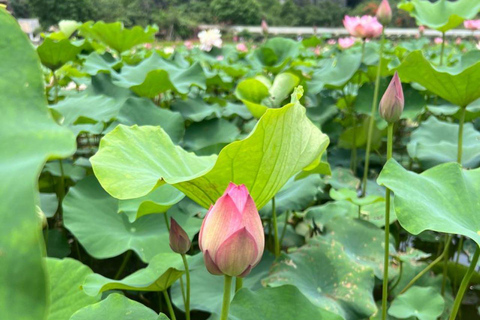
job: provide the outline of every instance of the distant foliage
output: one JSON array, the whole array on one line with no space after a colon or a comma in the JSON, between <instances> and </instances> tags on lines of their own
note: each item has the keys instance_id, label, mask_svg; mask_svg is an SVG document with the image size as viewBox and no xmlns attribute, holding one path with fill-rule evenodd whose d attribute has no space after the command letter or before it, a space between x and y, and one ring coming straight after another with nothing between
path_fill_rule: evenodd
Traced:
<instances>
[{"instance_id":1,"label":"distant foliage","mask_svg":"<svg viewBox=\"0 0 480 320\"><path fill-rule=\"evenodd\" d=\"M29 0L25 2L19 0L19 3L28 3L28 10L31 15L38 17L42 26L46 27L57 24L61 20L67 20L86 21L95 18L92 2L91 0L64 0L60 1L52 0Z\"/></svg>"},{"instance_id":2,"label":"distant foliage","mask_svg":"<svg viewBox=\"0 0 480 320\"><path fill-rule=\"evenodd\" d=\"M261 18L261 8L257 0L244 0L240 1L222 0L213 0L210 5L213 14L219 22L230 24L246 24L250 25L255 24L260 24Z\"/></svg>"}]
</instances>

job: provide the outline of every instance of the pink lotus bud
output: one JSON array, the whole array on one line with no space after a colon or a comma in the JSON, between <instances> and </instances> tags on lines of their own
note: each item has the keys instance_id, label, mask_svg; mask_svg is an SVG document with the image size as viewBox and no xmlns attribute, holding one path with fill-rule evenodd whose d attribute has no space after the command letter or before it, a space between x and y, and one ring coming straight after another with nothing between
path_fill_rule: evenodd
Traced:
<instances>
[{"instance_id":1,"label":"pink lotus bud","mask_svg":"<svg viewBox=\"0 0 480 320\"><path fill-rule=\"evenodd\" d=\"M170 220L170 224L169 243L172 250L177 253L181 254L185 254L189 250L191 246L191 242L187 234L179 224L172 218Z\"/></svg>"},{"instance_id":2,"label":"pink lotus bud","mask_svg":"<svg viewBox=\"0 0 480 320\"><path fill-rule=\"evenodd\" d=\"M239 43L236 45L236 49L241 52L248 52L248 50L247 46L243 43Z\"/></svg>"},{"instance_id":3,"label":"pink lotus bud","mask_svg":"<svg viewBox=\"0 0 480 320\"><path fill-rule=\"evenodd\" d=\"M193 42L189 40L188 40L184 42L184 46L188 49L186 50L189 50L193 49Z\"/></svg>"},{"instance_id":4,"label":"pink lotus bud","mask_svg":"<svg viewBox=\"0 0 480 320\"><path fill-rule=\"evenodd\" d=\"M329 39L327 42L328 45L335 45L336 44L336 40L334 39Z\"/></svg>"},{"instance_id":5,"label":"pink lotus bud","mask_svg":"<svg viewBox=\"0 0 480 320\"><path fill-rule=\"evenodd\" d=\"M321 54L321 50L320 46L316 46L314 50L314 54L318 56Z\"/></svg>"},{"instance_id":6,"label":"pink lotus bud","mask_svg":"<svg viewBox=\"0 0 480 320\"><path fill-rule=\"evenodd\" d=\"M264 248L264 232L261 220L255 204L246 187L243 185L237 186L231 182L225 192L209 210L203 221L199 236L199 245L201 250L204 254L204 260L208 271L215 275L219 275L223 274L231 276L244 277L257 265L262 256Z\"/></svg>"},{"instance_id":7,"label":"pink lotus bud","mask_svg":"<svg viewBox=\"0 0 480 320\"><path fill-rule=\"evenodd\" d=\"M382 24L379 23L376 17L369 16L365 15L361 17L356 16L352 17L347 15L344 17L343 24L347 30L352 36L364 39L377 37L381 35L383 28Z\"/></svg>"},{"instance_id":8,"label":"pink lotus bud","mask_svg":"<svg viewBox=\"0 0 480 320\"><path fill-rule=\"evenodd\" d=\"M381 4L380 4L376 13L376 16L379 22L384 26L388 25L391 22L392 18L392 11L390 6L388 0L382 0Z\"/></svg>"},{"instance_id":9,"label":"pink lotus bud","mask_svg":"<svg viewBox=\"0 0 480 320\"><path fill-rule=\"evenodd\" d=\"M262 19L261 25L262 33L264 34L268 34L268 25L265 19Z\"/></svg>"},{"instance_id":10,"label":"pink lotus bud","mask_svg":"<svg viewBox=\"0 0 480 320\"><path fill-rule=\"evenodd\" d=\"M425 30L425 26L421 25L418 27L418 28L420 35L424 35L423 34Z\"/></svg>"},{"instance_id":11,"label":"pink lotus bud","mask_svg":"<svg viewBox=\"0 0 480 320\"><path fill-rule=\"evenodd\" d=\"M343 38L339 38L338 41L339 46L343 49L347 49L354 45L355 43L355 38L351 37L347 37Z\"/></svg>"},{"instance_id":12,"label":"pink lotus bud","mask_svg":"<svg viewBox=\"0 0 480 320\"><path fill-rule=\"evenodd\" d=\"M457 37L455 41L456 46L457 45L460 45L462 43L462 39L459 37Z\"/></svg>"},{"instance_id":13,"label":"pink lotus bud","mask_svg":"<svg viewBox=\"0 0 480 320\"><path fill-rule=\"evenodd\" d=\"M385 120L390 123L395 122L399 120L404 107L404 96L402 87L400 79L396 71L391 81L382 98L379 105L379 113L381 117Z\"/></svg>"},{"instance_id":14,"label":"pink lotus bud","mask_svg":"<svg viewBox=\"0 0 480 320\"><path fill-rule=\"evenodd\" d=\"M443 40L441 37L437 37L435 38L434 39L434 43L437 44L442 44Z\"/></svg>"}]
</instances>

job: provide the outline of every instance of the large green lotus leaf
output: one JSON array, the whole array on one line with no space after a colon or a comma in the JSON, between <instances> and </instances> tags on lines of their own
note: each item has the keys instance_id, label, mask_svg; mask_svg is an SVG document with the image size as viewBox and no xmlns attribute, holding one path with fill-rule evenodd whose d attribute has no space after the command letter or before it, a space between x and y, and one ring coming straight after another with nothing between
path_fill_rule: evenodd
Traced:
<instances>
[{"instance_id":1,"label":"large green lotus leaf","mask_svg":"<svg viewBox=\"0 0 480 320\"><path fill-rule=\"evenodd\" d=\"M48 300L45 267L41 257L44 253L40 222L35 210L38 199L37 179L46 160L70 156L75 150L75 137L68 130L57 125L49 114L45 98L43 77L39 59L27 36L23 33L16 21L4 8L0 8L0 27L2 34L0 41L0 74L0 86L2 113L0 120L0 175L2 179L0 186L0 273L0 319L37 320L46 318Z\"/></svg>"},{"instance_id":2,"label":"large green lotus leaf","mask_svg":"<svg viewBox=\"0 0 480 320\"><path fill-rule=\"evenodd\" d=\"M80 27L80 30L83 36L102 42L119 53L121 53L130 49L139 44L153 42L155 39L155 34L158 30L156 27L148 26L145 30L139 26L136 26L130 29L125 29L122 22L107 23L100 21L94 24L91 22L87 22Z\"/></svg>"},{"instance_id":3,"label":"large green lotus leaf","mask_svg":"<svg viewBox=\"0 0 480 320\"><path fill-rule=\"evenodd\" d=\"M474 52L468 53L463 56L461 61L452 67L434 67L419 49L409 54L397 69L400 77L403 82L414 82L418 83L433 93L457 106L465 107L480 97L480 63L478 54Z\"/></svg>"},{"instance_id":4,"label":"large green lotus leaf","mask_svg":"<svg viewBox=\"0 0 480 320\"><path fill-rule=\"evenodd\" d=\"M37 47L37 52L39 57L41 61L44 65L52 70L56 70L62 66L67 62L75 60L76 56L80 53L82 49L81 44L80 46L72 43L69 39L64 39L57 41L47 37L40 46Z\"/></svg>"},{"instance_id":5,"label":"large green lotus leaf","mask_svg":"<svg viewBox=\"0 0 480 320\"><path fill-rule=\"evenodd\" d=\"M300 43L296 41L290 39L277 37L270 39L264 44L255 51L254 54L255 59L260 63L262 67L271 72L277 73L283 69L287 64L289 62L297 56L299 52Z\"/></svg>"},{"instance_id":6,"label":"large green lotus leaf","mask_svg":"<svg viewBox=\"0 0 480 320\"><path fill-rule=\"evenodd\" d=\"M410 157L419 160L423 167L429 168L442 163L449 162L455 162L457 158L458 144L458 131L459 125L455 123L449 123L440 121L433 116L421 124L417 129L412 132L410 141L407 145L407 150ZM477 168L480 164L480 133L473 126L471 122L464 125L462 151L462 165L467 168Z\"/></svg>"},{"instance_id":7,"label":"large green lotus leaf","mask_svg":"<svg viewBox=\"0 0 480 320\"><path fill-rule=\"evenodd\" d=\"M369 267L373 270L376 277L383 280L384 240L385 235L383 229L367 221L358 219L353 219L345 217L335 217L326 223L324 227L325 232L322 237L327 242L340 242L344 248L344 252L356 263ZM389 280L397 275L397 271L391 269L389 273ZM389 244L391 254L395 254L396 251L393 244ZM318 237L311 240L312 241L318 241Z\"/></svg>"},{"instance_id":8,"label":"large green lotus leaf","mask_svg":"<svg viewBox=\"0 0 480 320\"><path fill-rule=\"evenodd\" d=\"M172 103L171 109L178 112L182 115L184 119L189 120L195 122L200 122L206 119L215 118L221 118L221 109L217 104L212 105L208 104L200 97L195 98L189 98L185 100L177 100Z\"/></svg>"},{"instance_id":9,"label":"large green lotus leaf","mask_svg":"<svg viewBox=\"0 0 480 320\"><path fill-rule=\"evenodd\" d=\"M92 270L78 261L73 259L68 258L61 260L53 258L47 258L46 261L48 277L48 282L50 286L50 299L48 320L69 320L72 315L78 310L86 306L90 305L99 301L100 295L94 295L90 296L84 293L81 286L87 276L93 274Z\"/></svg>"},{"instance_id":10,"label":"large green lotus leaf","mask_svg":"<svg viewBox=\"0 0 480 320\"><path fill-rule=\"evenodd\" d=\"M279 192L275 196L275 206L277 214L283 213L289 210L296 211L301 211L307 207L316 200L317 196L321 191L322 181L319 175L312 175L303 179L297 180L294 178L289 179ZM260 214L264 217L269 217L272 213L272 206L271 201L261 209Z\"/></svg>"},{"instance_id":11,"label":"large green lotus leaf","mask_svg":"<svg viewBox=\"0 0 480 320\"><path fill-rule=\"evenodd\" d=\"M57 104L50 107L60 113L63 117L62 124L67 126L82 123L103 122L107 122L115 118L119 111L121 105L119 105L115 99L104 95L93 95L83 94L66 98Z\"/></svg>"},{"instance_id":12,"label":"large green lotus leaf","mask_svg":"<svg viewBox=\"0 0 480 320\"><path fill-rule=\"evenodd\" d=\"M335 189L340 189L344 188L353 190L357 190L360 185L360 180L355 176L351 170L341 167L337 167L332 170L332 175L325 177L325 181L329 184Z\"/></svg>"},{"instance_id":13,"label":"large green lotus leaf","mask_svg":"<svg viewBox=\"0 0 480 320\"><path fill-rule=\"evenodd\" d=\"M135 66L124 66L120 74L117 73L113 74L114 80L114 84L125 88L129 88L138 95L141 96L152 98L161 93L171 90L183 95L188 93L191 86L196 86L202 89L206 90L206 79L202 68L198 62L187 68L183 68L179 67L173 62L168 61L162 58L155 52L148 58L144 60L139 64Z\"/></svg>"},{"instance_id":14,"label":"large green lotus leaf","mask_svg":"<svg viewBox=\"0 0 480 320\"><path fill-rule=\"evenodd\" d=\"M169 318L163 314L158 315L155 311L138 302L129 299L124 296L117 293L112 293L104 300L93 305L85 307L74 314L69 320L91 320L95 319L108 320L168 320Z\"/></svg>"},{"instance_id":15,"label":"large green lotus leaf","mask_svg":"<svg viewBox=\"0 0 480 320\"><path fill-rule=\"evenodd\" d=\"M324 87L331 88L341 88L346 85L355 74L361 65L361 55L356 53L352 53L348 51L339 54L335 57L321 60L320 65L316 68L310 81L307 81L309 92L311 94L318 94Z\"/></svg>"},{"instance_id":16,"label":"large green lotus leaf","mask_svg":"<svg viewBox=\"0 0 480 320\"><path fill-rule=\"evenodd\" d=\"M388 314L397 318L402 319L413 317L415 317L420 320L436 320L442 313L445 306L445 302L438 289L431 287L422 287L414 286L404 293L398 296L393 300L389 309ZM428 301L428 303L424 302Z\"/></svg>"},{"instance_id":17,"label":"large green lotus leaf","mask_svg":"<svg viewBox=\"0 0 480 320\"><path fill-rule=\"evenodd\" d=\"M222 118L218 119L213 119L196 123L194 123L187 128L184 138L184 147L189 150L195 151L199 154L203 154L198 152L213 147L218 147L219 150L226 145L236 140L240 133L238 127L234 124ZM215 154L219 152L211 152Z\"/></svg>"},{"instance_id":18,"label":"large green lotus leaf","mask_svg":"<svg viewBox=\"0 0 480 320\"><path fill-rule=\"evenodd\" d=\"M377 309L373 298L374 278L373 270L352 260L344 251L343 246L338 242L329 242L319 239L318 240L302 247L293 253L285 255L272 266L270 276L264 280L267 285L275 287L287 284L295 285L311 302L319 307L340 315L345 319L350 320L367 318L374 314Z\"/></svg>"},{"instance_id":19,"label":"large green lotus leaf","mask_svg":"<svg viewBox=\"0 0 480 320\"><path fill-rule=\"evenodd\" d=\"M102 292L115 289L137 291L163 291L167 289L185 273L183 261L180 255L172 252L173 253L161 253L152 258L146 268L137 271L121 280L115 280L107 278L99 274L92 274L87 276L83 285L83 289L89 296L95 296Z\"/></svg>"},{"instance_id":20,"label":"large green lotus leaf","mask_svg":"<svg viewBox=\"0 0 480 320\"><path fill-rule=\"evenodd\" d=\"M415 235L425 230L456 234L460 234L470 238L480 245L480 222L477 218L480 211L480 203L477 198L480 191L480 169L470 170L463 170L458 163L448 163L436 166L420 174L408 171L394 160L389 160L382 170L377 182L392 190L395 195L394 201L396 214L399 222L407 231Z\"/></svg>"},{"instance_id":21,"label":"large green lotus leaf","mask_svg":"<svg viewBox=\"0 0 480 320\"><path fill-rule=\"evenodd\" d=\"M65 225L80 242L90 255L98 259L103 259L117 256L128 250L134 250L142 260L147 262L160 252L172 252L169 245L169 236L164 217L160 214L150 214L140 218L131 224L126 214L119 213L119 200L110 197L101 187L95 177L88 176L70 189L63 202L64 220ZM191 219L187 214L178 213L173 216L178 222L184 228L191 238L198 232L201 223L200 219Z\"/></svg>"},{"instance_id":22,"label":"large green lotus leaf","mask_svg":"<svg viewBox=\"0 0 480 320\"><path fill-rule=\"evenodd\" d=\"M427 0L404 0L397 6L401 9L409 12L412 17L414 17L419 25L424 25L430 28L443 32L445 32L458 26L465 20L474 18L480 10L480 2L476 1L468 0L449 1L445 0L439 0L433 3Z\"/></svg>"},{"instance_id":23,"label":"large green lotus leaf","mask_svg":"<svg viewBox=\"0 0 480 320\"><path fill-rule=\"evenodd\" d=\"M229 317L233 319L244 320L270 319L281 320L288 320L295 319L304 320L308 319L327 320L340 320L343 318L338 315L317 307L310 302L295 286L287 285L274 288L269 287L254 291L245 288L236 293L234 298L231 304Z\"/></svg>"},{"instance_id":24,"label":"large green lotus leaf","mask_svg":"<svg viewBox=\"0 0 480 320\"><path fill-rule=\"evenodd\" d=\"M221 196L230 182L246 185L260 210L282 187L291 177L321 157L329 142L328 137L319 130L306 116L304 107L297 103L291 103L279 109L269 109L260 120L250 135L244 140L231 143L222 150L216 160L214 156L206 157L198 157L174 146L166 134L160 128L148 127L129 127L119 126L101 140L99 152L91 158L94 171L105 190L115 197L121 199L136 198L145 195L161 183L166 182L175 186L193 200L207 208Z\"/></svg>"},{"instance_id":25,"label":"large green lotus leaf","mask_svg":"<svg viewBox=\"0 0 480 320\"><path fill-rule=\"evenodd\" d=\"M198 261L189 264L191 279L191 302L190 306L192 310L197 310L209 312L215 315L219 315L222 307L223 287L223 278L209 273L206 268L203 262L203 256L200 254L191 258ZM261 280L266 277L274 259L273 255L266 251L260 262L252 271L248 276L244 278L243 287L255 290L262 287ZM185 310L179 282L172 285L171 291L173 303L181 310ZM234 293L234 286L232 286L232 297Z\"/></svg>"},{"instance_id":26,"label":"large green lotus leaf","mask_svg":"<svg viewBox=\"0 0 480 320\"><path fill-rule=\"evenodd\" d=\"M184 194L170 185L165 184L155 189L145 196L136 199L120 200L118 206L118 211L126 214L131 222L132 222L141 217L148 214L160 213L164 213L174 205L184 198Z\"/></svg>"},{"instance_id":27,"label":"large green lotus leaf","mask_svg":"<svg viewBox=\"0 0 480 320\"><path fill-rule=\"evenodd\" d=\"M94 52L87 56L83 64L83 71L93 76L101 72L106 73L110 73L114 72L115 68L119 67L122 62L116 59L108 52L101 55L95 52Z\"/></svg>"}]
</instances>

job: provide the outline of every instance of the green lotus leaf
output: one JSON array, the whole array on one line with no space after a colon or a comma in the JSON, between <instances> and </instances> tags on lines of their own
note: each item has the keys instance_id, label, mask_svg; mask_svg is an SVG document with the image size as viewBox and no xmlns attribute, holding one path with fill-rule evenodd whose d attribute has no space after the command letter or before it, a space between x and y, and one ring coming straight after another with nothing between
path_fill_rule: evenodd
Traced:
<instances>
[{"instance_id":1,"label":"green lotus leaf","mask_svg":"<svg viewBox=\"0 0 480 320\"><path fill-rule=\"evenodd\" d=\"M121 280L115 280L107 278L99 274L92 274L87 276L83 285L83 289L89 296L95 296L105 291L117 289L135 291L163 291L167 289L185 273L183 261L180 255L172 252L173 253L161 253L153 257L146 268L137 271Z\"/></svg>"},{"instance_id":2,"label":"green lotus leaf","mask_svg":"<svg viewBox=\"0 0 480 320\"><path fill-rule=\"evenodd\" d=\"M442 314L445 306L445 302L438 289L431 287L422 287L414 286L404 293L398 296L393 300L387 314L400 319L406 319L412 317L414 317L420 320L435 320ZM424 302L428 301L428 303Z\"/></svg>"},{"instance_id":3,"label":"green lotus leaf","mask_svg":"<svg viewBox=\"0 0 480 320\"><path fill-rule=\"evenodd\" d=\"M236 293L234 298L231 304L230 315L233 319L244 320L269 319L281 320L302 319L333 320L340 320L343 318L338 315L317 307L310 302L295 286L286 285L275 288L263 288L256 291L252 291L246 288Z\"/></svg>"},{"instance_id":4,"label":"green lotus leaf","mask_svg":"<svg viewBox=\"0 0 480 320\"><path fill-rule=\"evenodd\" d=\"M93 305L82 308L71 317L70 320L90 320L94 319L111 320L168 320L169 318L162 313L159 315L153 310L138 302L129 299L124 296L117 293L112 293L104 300Z\"/></svg>"},{"instance_id":5,"label":"green lotus leaf","mask_svg":"<svg viewBox=\"0 0 480 320\"><path fill-rule=\"evenodd\" d=\"M83 64L83 71L93 76L99 73L111 73L115 71L115 69L121 65L121 61L115 59L110 53L106 53L102 55L94 52L87 56Z\"/></svg>"},{"instance_id":6,"label":"green lotus leaf","mask_svg":"<svg viewBox=\"0 0 480 320\"><path fill-rule=\"evenodd\" d=\"M206 88L206 79L202 68L198 62L187 68L179 67L173 62L168 61L162 58L155 52L148 58L144 60L139 64L135 66L124 66L120 74L117 73L113 74L114 84L121 87L129 88L138 95L145 97L152 98L161 93L171 90L183 95L187 94L191 87L195 86L205 90Z\"/></svg>"},{"instance_id":7,"label":"green lotus leaf","mask_svg":"<svg viewBox=\"0 0 480 320\"><path fill-rule=\"evenodd\" d=\"M133 250L143 261L148 262L156 255L163 252L172 252L169 245L169 234L163 214L149 214L138 219L134 222L129 222L127 215L119 212L119 200L110 197L101 187L95 177L89 175L70 189L63 202L64 220L65 227L71 231L90 255L98 259L103 259L117 256L129 250ZM185 230L191 238L199 231L201 219L192 219L186 214L179 212L174 215L177 221ZM141 206L136 210L143 210Z\"/></svg>"},{"instance_id":8,"label":"green lotus leaf","mask_svg":"<svg viewBox=\"0 0 480 320\"><path fill-rule=\"evenodd\" d=\"M90 296L84 293L81 286L87 276L93 274L93 270L76 260L68 258L61 260L53 258L47 258L46 262L48 277L48 282L50 286L50 295L49 312L47 320L69 320L72 315L78 310L84 307L100 301L100 295L94 295Z\"/></svg>"},{"instance_id":9,"label":"green lotus leaf","mask_svg":"<svg viewBox=\"0 0 480 320\"><path fill-rule=\"evenodd\" d=\"M58 199L56 194L54 193L40 193L39 197L40 201L40 207L44 213L47 218L49 218L53 217L57 210L58 206Z\"/></svg>"},{"instance_id":10,"label":"green lotus leaf","mask_svg":"<svg viewBox=\"0 0 480 320\"><path fill-rule=\"evenodd\" d=\"M78 29L82 24L76 21L72 20L61 20L58 24L59 30L64 34L66 38L69 38L74 32L78 30Z\"/></svg>"},{"instance_id":11,"label":"green lotus leaf","mask_svg":"<svg viewBox=\"0 0 480 320\"><path fill-rule=\"evenodd\" d=\"M446 233L460 234L470 238L480 245L480 224L477 217L480 207L478 196L480 189L480 169L470 170L463 170L458 163L448 163L436 166L420 174L408 171L394 160L388 160L376 182L385 186L393 191L395 195L394 201L396 214L399 222L407 231L415 235L425 230L429 230Z\"/></svg>"},{"instance_id":12,"label":"green lotus leaf","mask_svg":"<svg viewBox=\"0 0 480 320\"><path fill-rule=\"evenodd\" d=\"M328 242L319 238L318 240L302 247L293 253L283 256L272 266L270 276L263 281L270 287L276 287L289 284L294 285L316 306L340 315L347 320L368 318L375 313L377 309L373 298L374 274L371 268L356 263L345 253L342 245L338 242Z\"/></svg>"},{"instance_id":13,"label":"green lotus leaf","mask_svg":"<svg viewBox=\"0 0 480 320\"><path fill-rule=\"evenodd\" d=\"M403 82L414 82L418 83L433 93L457 106L465 107L480 97L480 67L479 54L473 51L462 56L461 61L452 67L434 67L419 49L409 54L397 69L399 76Z\"/></svg>"},{"instance_id":14,"label":"green lotus leaf","mask_svg":"<svg viewBox=\"0 0 480 320\"><path fill-rule=\"evenodd\" d=\"M0 27L3 35L0 39L0 72L3 76L0 79L1 104L3 113L0 119L0 173L2 180L0 187L0 249L2 253L0 261L0 306L0 319L24 319L32 320L43 319L47 312L46 308L48 299L45 268L42 258L44 254L41 224L35 210L38 203L38 177L46 160L65 157L75 153L75 138L72 133L56 124L49 114L45 99L43 76L39 59L27 36L23 33L15 19L4 8L0 8Z\"/></svg>"},{"instance_id":15,"label":"green lotus leaf","mask_svg":"<svg viewBox=\"0 0 480 320\"><path fill-rule=\"evenodd\" d=\"M362 206L371 204L376 202L380 202L384 201L384 197L379 195L367 195L363 197L359 197L356 191L354 190L343 188L338 190L332 188L329 193L330 197L335 200L345 200L353 203L358 206Z\"/></svg>"},{"instance_id":16,"label":"green lotus leaf","mask_svg":"<svg viewBox=\"0 0 480 320\"><path fill-rule=\"evenodd\" d=\"M480 10L480 3L475 1L467 0L450 1L444 0L439 0L433 3L427 0L403 0L397 7L410 13L410 15L416 19L417 23L442 32L445 32L456 27L461 24L464 20L473 19Z\"/></svg>"},{"instance_id":17,"label":"green lotus leaf","mask_svg":"<svg viewBox=\"0 0 480 320\"><path fill-rule=\"evenodd\" d=\"M310 122L305 114L305 109L299 103L291 103L279 109L269 109L260 120L253 131L246 139L229 144L220 153L218 157L198 157L174 145L162 129L151 127L129 127L119 126L101 140L99 152L90 159L95 173L103 187L113 196L120 199L137 198L143 196L162 183L172 184L196 202L207 208L219 198L231 181L238 184L245 184L260 210L282 187L291 177L313 162L320 159L329 142L329 138Z\"/></svg>"},{"instance_id":18,"label":"green lotus leaf","mask_svg":"<svg viewBox=\"0 0 480 320\"><path fill-rule=\"evenodd\" d=\"M458 146L458 131L459 125L455 123L449 123L440 121L434 117L430 117L427 121L423 122L419 127L412 132L407 148L408 154L414 159L419 160L423 167L429 168L442 163L449 162L455 162L457 158ZM463 137L462 156L462 165L467 168L477 168L480 164L480 134L470 122L464 125Z\"/></svg>"},{"instance_id":19,"label":"green lotus leaf","mask_svg":"<svg viewBox=\"0 0 480 320\"><path fill-rule=\"evenodd\" d=\"M184 138L184 147L188 150L195 151L198 155L218 154L223 147L232 142L235 141L240 134L238 127L234 124L224 119L220 118L221 119L213 119L196 123L194 123L187 128Z\"/></svg>"},{"instance_id":20,"label":"green lotus leaf","mask_svg":"<svg viewBox=\"0 0 480 320\"><path fill-rule=\"evenodd\" d=\"M39 57L41 61L44 65L52 70L56 70L62 66L67 62L75 60L78 54L80 53L82 49L81 45L77 45L72 43L69 39L62 39L57 41L50 38L45 38L42 44L37 47L37 52Z\"/></svg>"},{"instance_id":21,"label":"green lotus leaf","mask_svg":"<svg viewBox=\"0 0 480 320\"><path fill-rule=\"evenodd\" d=\"M206 119L215 118L221 118L221 108L216 104L212 105L207 103L201 98L197 97L198 98L189 98L185 100L177 100L172 103L171 109L178 112L187 120L195 122L200 122Z\"/></svg>"},{"instance_id":22,"label":"green lotus leaf","mask_svg":"<svg viewBox=\"0 0 480 320\"><path fill-rule=\"evenodd\" d=\"M51 229L44 232L44 236L46 240L46 244L47 257L63 259L64 258L71 254L71 250L66 233L61 229Z\"/></svg>"},{"instance_id":23,"label":"green lotus leaf","mask_svg":"<svg viewBox=\"0 0 480 320\"><path fill-rule=\"evenodd\" d=\"M299 51L300 43L290 39L277 37L270 39L264 44L254 51L254 57L259 64L264 68L270 72L277 73L283 69L288 63L298 55Z\"/></svg>"},{"instance_id":24,"label":"green lotus leaf","mask_svg":"<svg viewBox=\"0 0 480 320\"><path fill-rule=\"evenodd\" d=\"M155 34L158 30L156 27L149 26L145 29L139 26L136 26L130 29L124 28L123 23L119 22L111 23L107 23L100 21L95 23L91 22L84 23L80 28L81 33L84 37L93 39L101 42L119 53L129 50L135 46L140 44L152 42L155 40Z\"/></svg>"}]
</instances>

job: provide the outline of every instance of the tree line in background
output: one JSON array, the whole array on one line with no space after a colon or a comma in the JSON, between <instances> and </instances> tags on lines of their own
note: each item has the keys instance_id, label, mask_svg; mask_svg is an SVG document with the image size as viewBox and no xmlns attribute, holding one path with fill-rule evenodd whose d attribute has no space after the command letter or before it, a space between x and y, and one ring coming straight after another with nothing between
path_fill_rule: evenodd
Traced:
<instances>
[{"instance_id":1,"label":"tree line in background","mask_svg":"<svg viewBox=\"0 0 480 320\"><path fill-rule=\"evenodd\" d=\"M61 20L69 19L78 21L101 20L106 22L121 21L127 26L156 24L166 34L173 34L177 37L186 38L191 37L198 24L216 24L259 25L263 17L269 25L334 27L341 26L344 14L356 15L369 14L375 13L379 1L367 0L286 0L282 3L278 0L61 0L9 0L9 6L14 15L18 18L38 17L43 28L56 24ZM395 25L401 27L415 27L414 21L405 12L399 12L396 16ZM396 4L400 0L392 0L392 7L396 9Z\"/></svg>"}]
</instances>

